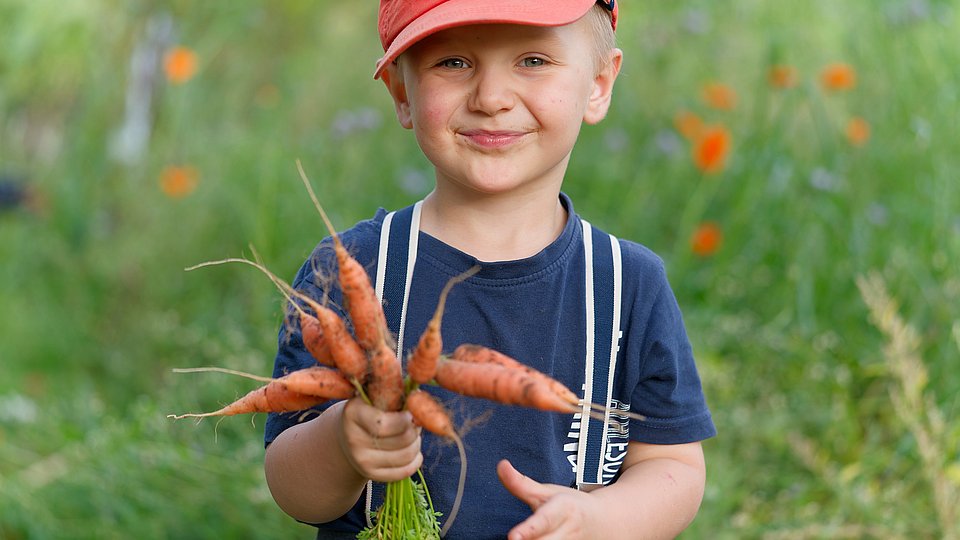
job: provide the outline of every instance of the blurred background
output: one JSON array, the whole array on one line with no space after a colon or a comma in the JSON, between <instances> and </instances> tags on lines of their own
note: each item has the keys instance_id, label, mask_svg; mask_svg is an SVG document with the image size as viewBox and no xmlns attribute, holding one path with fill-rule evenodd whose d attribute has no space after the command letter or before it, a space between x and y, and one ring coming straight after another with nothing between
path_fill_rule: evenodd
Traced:
<instances>
[{"instance_id":1,"label":"blurred background","mask_svg":"<svg viewBox=\"0 0 960 540\"><path fill-rule=\"evenodd\" d=\"M171 368L212 365L269 375L282 311L281 296L252 268L234 265L185 272L183 268L207 260L251 255L251 244L275 273L289 279L325 232L297 177L295 161L301 159L335 224L345 227L383 208L403 207L430 191L431 173L412 136L397 125L387 94L370 76L379 53L375 2L127 0L0 0L0 538L312 538L312 530L278 511L261 477L263 415L197 423L166 419L169 413L212 410L258 384L221 374L175 374ZM624 2L618 35L626 60L608 120L584 128L564 188L594 225L649 246L663 257L686 319L720 435L705 443L710 477L702 511L683 538L959 538L960 534L960 135L960 5L949 0L811 0L796 2L690 0L683 2Z\"/></svg>"}]
</instances>

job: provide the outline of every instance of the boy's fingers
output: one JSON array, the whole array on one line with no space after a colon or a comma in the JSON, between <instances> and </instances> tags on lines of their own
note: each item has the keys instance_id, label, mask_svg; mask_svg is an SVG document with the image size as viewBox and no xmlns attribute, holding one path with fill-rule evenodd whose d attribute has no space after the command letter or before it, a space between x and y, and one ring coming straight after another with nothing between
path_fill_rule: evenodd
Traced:
<instances>
[{"instance_id":1,"label":"boy's fingers","mask_svg":"<svg viewBox=\"0 0 960 540\"><path fill-rule=\"evenodd\" d=\"M404 411L403 413L382 413L370 424L365 425L366 430L372 438L377 439L402 438L409 441L417 435L417 431L414 426L408 412Z\"/></svg>"},{"instance_id":2,"label":"boy's fingers","mask_svg":"<svg viewBox=\"0 0 960 540\"><path fill-rule=\"evenodd\" d=\"M509 461L504 459L499 462L497 466L497 473L500 480L507 490L516 497L530 506L532 510L536 511L555 491L551 486L545 485L535 481L527 477L516 470Z\"/></svg>"},{"instance_id":3,"label":"boy's fingers","mask_svg":"<svg viewBox=\"0 0 960 540\"><path fill-rule=\"evenodd\" d=\"M413 444L393 446L389 448L375 448L365 443L347 452L350 459L356 470L366 477L378 481L387 482L401 479L415 473L422 463L423 458L420 449L420 442L418 438Z\"/></svg>"},{"instance_id":4,"label":"boy's fingers","mask_svg":"<svg viewBox=\"0 0 960 540\"><path fill-rule=\"evenodd\" d=\"M390 434L392 430L376 430L370 431L361 425L347 431L345 437L352 447L369 449L372 451L390 453L405 450L412 452L419 451L421 442L420 434L417 430L408 428L398 433Z\"/></svg>"},{"instance_id":5,"label":"boy's fingers","mask_svg":"<svg viewBox=\"0 0 960 540\"><path fill-rule=\"evenodd\" d=\"M341 447L347 459L357 472L366 477L379 481L390 481L397 480L414 473L422 461L419 431L414 428L408 413L386 413L358 400L350 400L343 409L339 440Z\"/></svg>"},{"instance_id":6,"label":"boy's fingers","mask_svg":"<svg viewBox=\"0 0 960 540\"><path fill-rule=\"evenodd\" d=\"M558 530L558 524L551 521L554 516L548 516L542 511L538 511L512 529L507 536L507 540L560 540L564 538L563 534ZM562 516L557 518L562 520Z\"/></svg>"},{"instance_id":7,"label":"boy's fingers","mask_svg":"<svg viewBox=\"0 0 960 540\"><path fill-rule=\"evenodd\" d=\"M408 411L394 412L384 412L359 400L351 400L345 411L349 418L359 425L373 437L378 438L387 438L403 434L413 429L412 417Z\"/></svg>"},{"instance_id":8,"label":"boy's fingers","mask_svg":"<svg viewBox=\"0 0 960 540\"><path fill-rule=\"evenodd\" d=\"M570 490L565 493L561 493L565 488L558 487L558 492L541 506L535 510L533 514L512 529L508 535L508 540L568 540L574 538L595 537L600 529L587 525L587 514L594 512L601 512L603 509L591 508L587 501L588 496Z\"/></svg>"},{"instance_id":9,"label":"boy's fingers","mask_svg":"<svg viewBox=\"0 0 960 540\"><path fill-rule=\"evenodd\" d=\"M375 421L378 427L385 432L392 433L399 433L411 428L413 424L412 414L408 411L387 412L374 408L378 413L375 417Z\"/></svg>"}]
</instances>

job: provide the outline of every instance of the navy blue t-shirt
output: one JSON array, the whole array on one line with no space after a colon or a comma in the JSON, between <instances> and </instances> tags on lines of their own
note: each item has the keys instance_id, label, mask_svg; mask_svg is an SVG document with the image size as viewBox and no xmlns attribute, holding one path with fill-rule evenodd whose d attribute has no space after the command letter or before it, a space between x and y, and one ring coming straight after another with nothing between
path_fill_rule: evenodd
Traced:
<instances>
[{"instance_id":1,"label":"navy blue t-shirt","mask_svg":"<svg viewBox=\"0 0 960 540\"><path fill-rule=\"evenodd\" d=\"M484 263L422 232L406 311L403 351L411 350L433 314L440 291L451 278L480 263L480 272L452 288L443 316L442 333L445 353L466 342L491 347L557 379L583 396L586 323L584 277L587 262L583 247L583 227L566 195L560 195L569 217L561 236L539 253L523 260ZM645 420L622 420L629 428L629 434L608 433L604 482L614 480L629 440L658 444L677 444L703 440L715 434L680 311L666 277L662 260L647 248L621 238L622 274L621 338L613 385L613 406L645 416ZM497 461L508 458L520 472L540 482L574 486L580 416L519 408L461 396L440 388L428 387L453 413L455 425L460 427L467 454L467 479L461 509L447 538L499 538L532 513L527 505L511 495L500 483L495 471ZM447 516L456 494L460 463L455 445L423 432L423 470L435 508ZM342 241L375 279L380 231L386 212L380 209L375 216L340 234ZM321 300L336 266L329 240L323 240L296 276L294 286ZM305 350L295 324L281 329L274 376L316 364ZM366 493L349 513L320 529L357 532L366 526ZM303 414L270 414L266 425L265 444L302 418ZM372 509L378 508L383 486L374 487ZM328 291L335 305L342 303L335 287Z\"/></svg>"}]
</instances>

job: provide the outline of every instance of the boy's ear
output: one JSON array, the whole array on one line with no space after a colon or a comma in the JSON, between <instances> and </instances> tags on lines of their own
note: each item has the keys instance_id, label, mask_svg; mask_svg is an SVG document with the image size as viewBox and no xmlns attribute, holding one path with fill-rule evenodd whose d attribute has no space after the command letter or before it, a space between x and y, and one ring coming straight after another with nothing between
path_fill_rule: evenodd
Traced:
<instances>
[{"instance_id":1,"label":"boy's ear","mask_svg":"<svg viewBox=\"0 0 960 540\"><path fill-rule=\"evenodd\" d=\"M616 48L611 51L606 63L599 71L594 80L594 86L584 117L584 122L588 124L597 124L605 117L610 106L614 84L621 68L623 52Z\"/></svg>"},{"instance_id":2,"label":"boy's ear","mask_svg":"<svg viewBox=\"0 0 960 540\"><path fill-rule=\"evenodd\" d=\"M394 101L396 114L399 122L405 129L412 129L412 118L410 112L410 107L403 78L397 63L393 62L385 68L380 77Z\"/></svg>"}]
</instances>

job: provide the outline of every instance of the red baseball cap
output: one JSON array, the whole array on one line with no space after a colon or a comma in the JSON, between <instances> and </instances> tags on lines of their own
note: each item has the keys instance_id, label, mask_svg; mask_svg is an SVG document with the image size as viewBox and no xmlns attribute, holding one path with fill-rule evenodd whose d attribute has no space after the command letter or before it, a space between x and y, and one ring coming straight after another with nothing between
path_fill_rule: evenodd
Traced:
<instances>
[{"instance_id":1,"label":"red baseball cap","mask_svg":"<svg viewBox=\"0 0 960 540\"><path fill-rule=\"evenodd\" d=\"M385 67L416 42L436 32L453 27L475 24L517 24L537 26L561 26L574 22L584 15L595 4L601 4L611 12L611 25L615 30L618 10L616 0L380 0L378 20L378 30L385 53L377 62L374 78L378 78Z\"/></svg>"}]
</instances>

